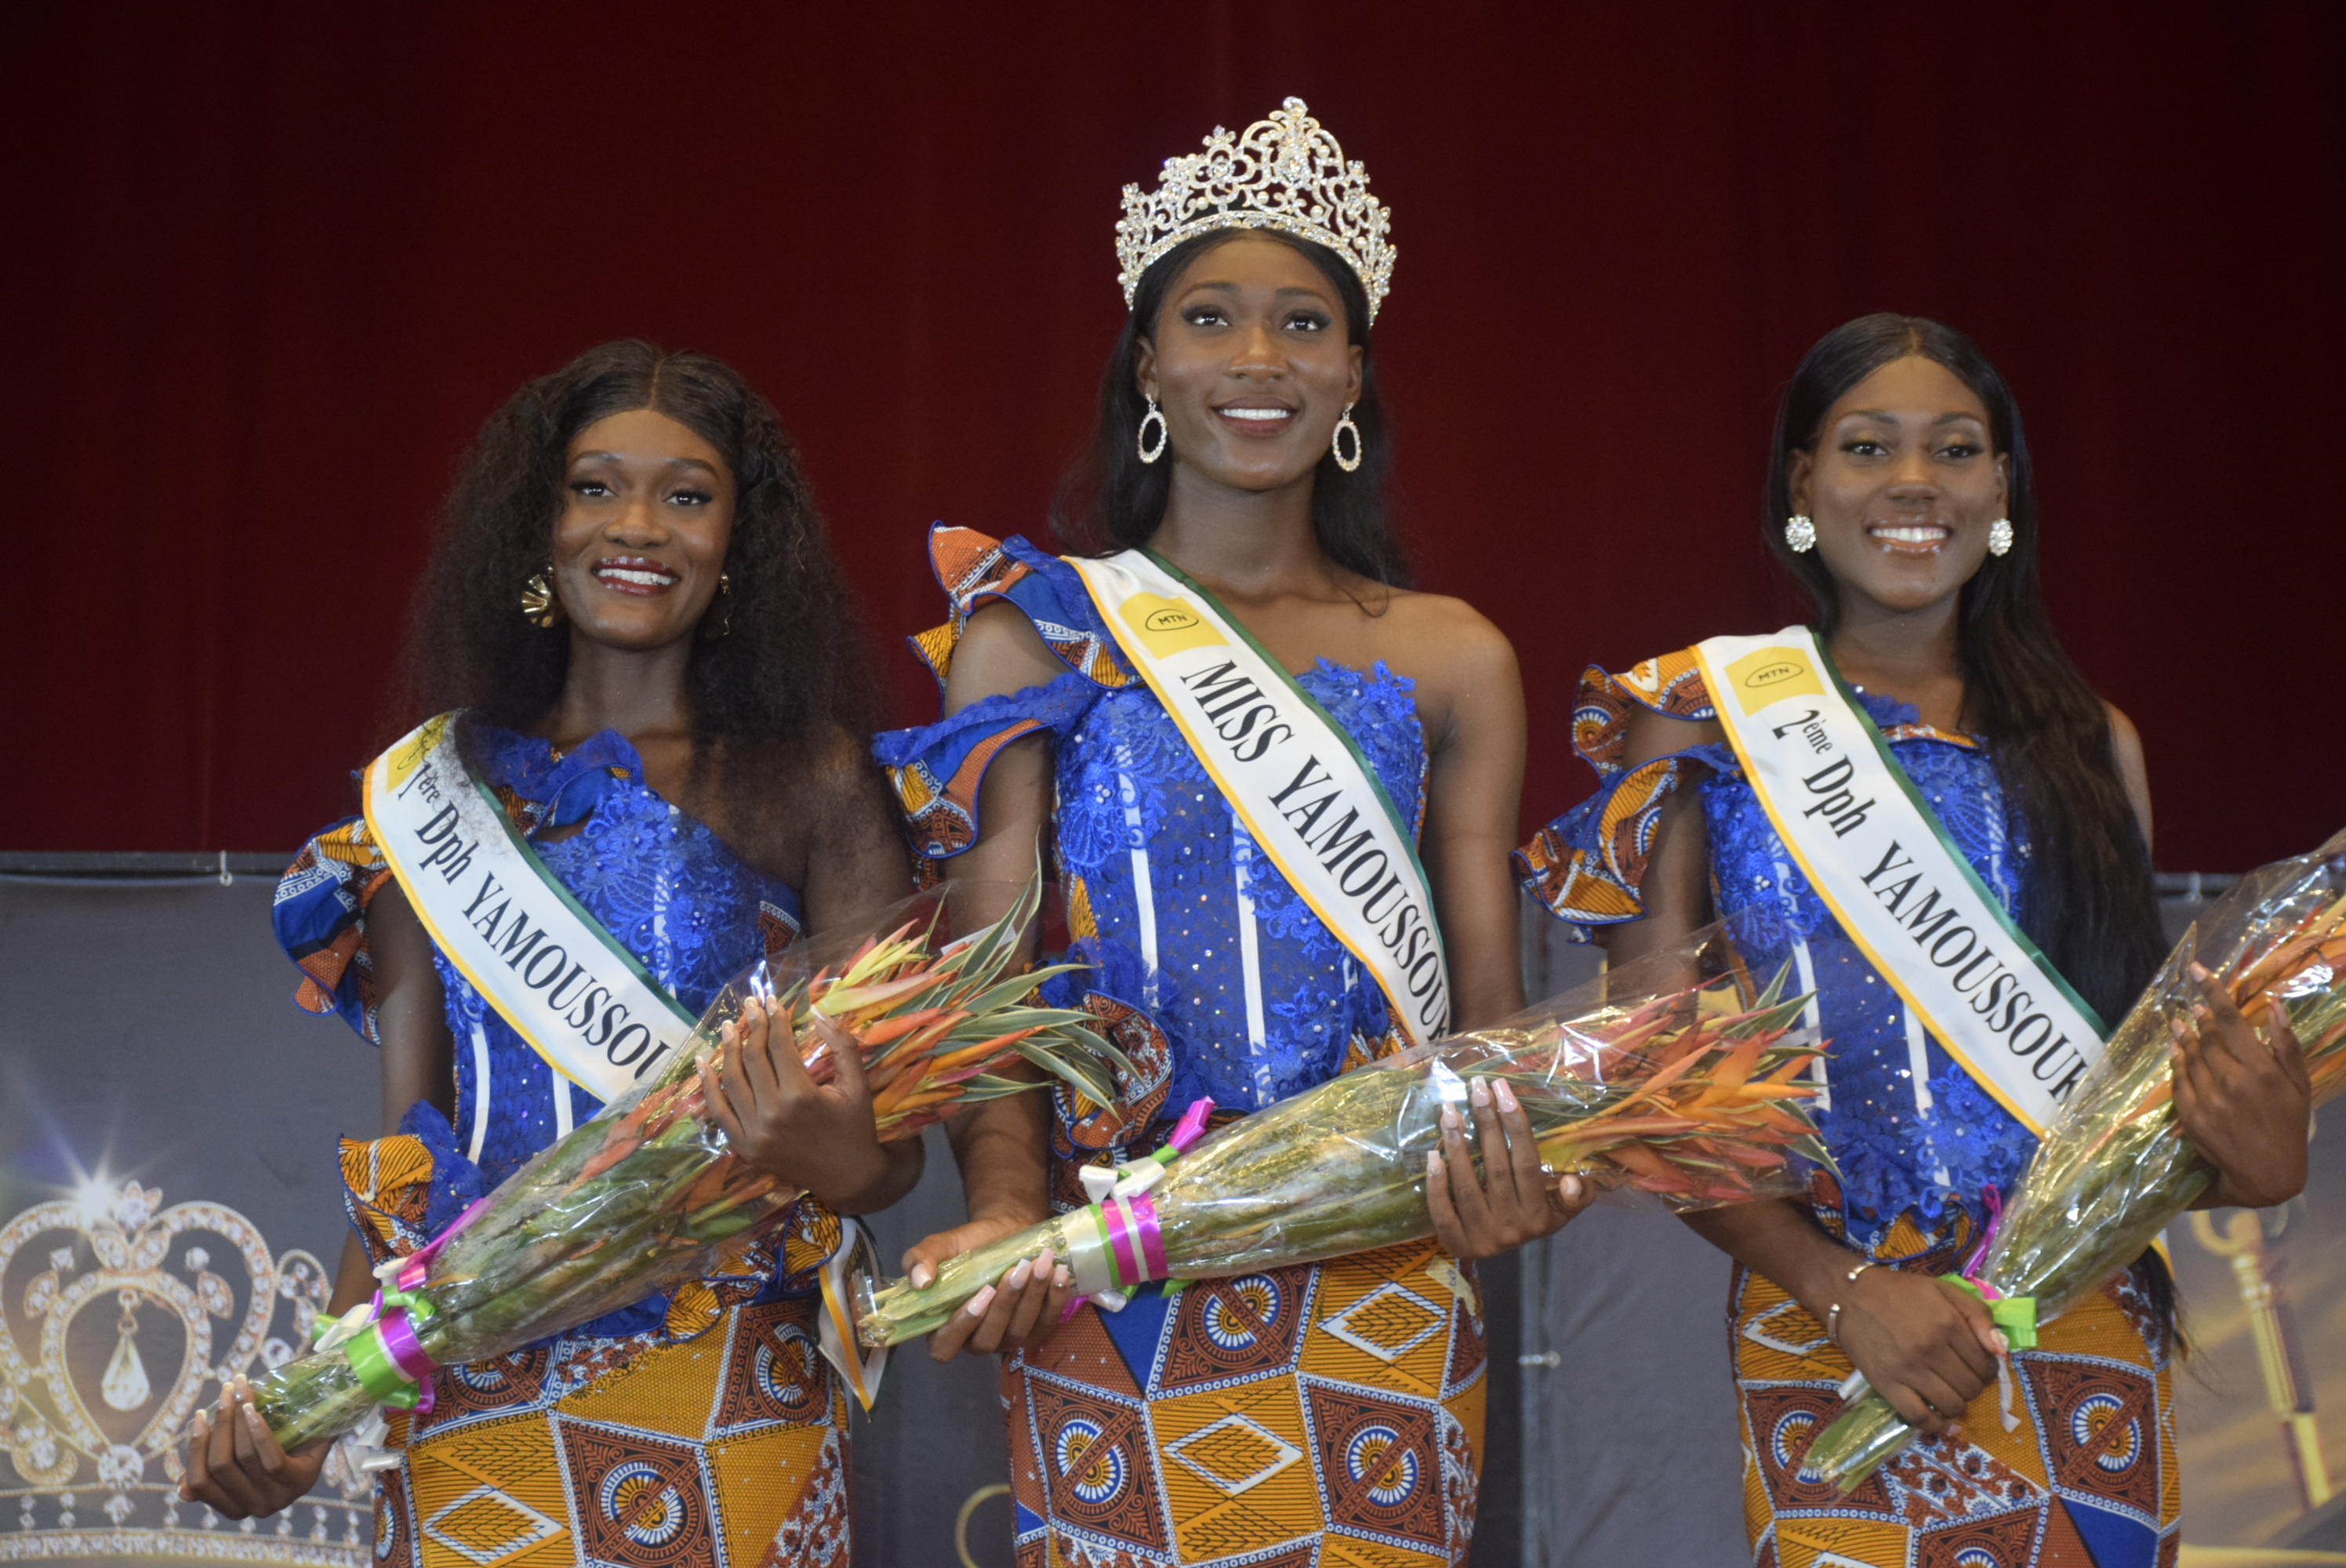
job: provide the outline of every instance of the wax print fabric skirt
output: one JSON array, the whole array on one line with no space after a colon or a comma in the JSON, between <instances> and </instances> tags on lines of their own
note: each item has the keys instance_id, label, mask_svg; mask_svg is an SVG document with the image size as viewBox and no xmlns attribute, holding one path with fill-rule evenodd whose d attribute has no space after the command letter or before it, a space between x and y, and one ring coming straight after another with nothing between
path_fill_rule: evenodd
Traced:
<instances>
[{"instance_id":1,"label":"wax print fabric skirt","mask_svg":"<svg viewBox=\"0 0 2346 1568\"><path fill-rule=\"evenodd\" d=\"M1845 1408L1836 1390L1854 1368L1815 1316L1766 1278L1739 1268L1731 1289L1729 1319L1739 1406L1747 1531L1759 1568L1855 1563L1885 1568L2171 1568L2178 1551L2180 1493L2168 1336L2157 1309L2133 1274L2120 1278L2040 1329L2036 1349L2014 1353L2009 1389L1992 1383L1962 1413L1960 1436L1916 1441L1846 1498L1800 1463L1809 1445ZM1967 1215L1929 1236L1907 1215L1888 1229L1871 1255L1933 1276L1959 1268L1977 1239Z\"/></svg>"}]
</instances>

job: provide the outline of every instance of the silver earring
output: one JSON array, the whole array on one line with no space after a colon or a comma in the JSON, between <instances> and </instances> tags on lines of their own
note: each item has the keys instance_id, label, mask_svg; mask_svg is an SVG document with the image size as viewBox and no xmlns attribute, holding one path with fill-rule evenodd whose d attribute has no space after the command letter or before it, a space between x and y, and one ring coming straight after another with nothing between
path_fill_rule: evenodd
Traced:
<instances>
[{"instance_id":1,"label":"silver earring","mask_svg":"<svg viewBox=\"0 0 2346 1568\"><path fill-rule=\"evenodd\" d=\"M1349 473L1356 471L1364 460L1365 451L1360 429L1352 418L1352 404L1347 403L1331 434L1331 455L1341 470ZM1345 453L1345 437L1349 432L1352 453L1348 461Z\"/></svg>"},{"instance_id":2,"label":"silver earring","mask_svg":"<svg viewBox=\"0 0 2346 1568\"><path fill-rule=\"evenodd\" d=\"M1812 521L1804 514L1795 514L1787 519L1784 530L1784 538L1789 548L1795 554L1804 554L1812 549L1816 542L1816 532Z\"/></svg>"},{"instance_id":3,"label":"silver earring","mask_svg":"<svg viewBox=\"0 0 2346 1568\"><path fill-rule=\"evenodd\" d=\"M2014 530L2009 519L2000 517L1991 524L1988 534L1986 547L1989 554L2000 557L2005 555L2012 548L2014 539Z\"/></svg>"},{"instance_id":4,"label":"silver earring","mask_svg":"<svg viewBox=\"0 0 2346 1568\"><path fill-rule=\"evenodd\" d=\"M1136 440L1137 456L1144 464L1153 464L1162 457L1169 443L1169 428L1159 410L1157 400L1150 396L1148 410L1137 430ZM1152 421L1156 427L1156 438L1152 446L1149 429Z\"/></svg>"}]
</instances>

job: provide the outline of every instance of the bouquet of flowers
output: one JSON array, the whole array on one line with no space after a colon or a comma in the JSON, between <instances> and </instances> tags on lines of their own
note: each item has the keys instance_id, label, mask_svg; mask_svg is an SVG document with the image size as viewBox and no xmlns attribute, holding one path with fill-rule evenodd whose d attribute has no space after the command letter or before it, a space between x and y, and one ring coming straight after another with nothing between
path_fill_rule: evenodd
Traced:
<instances>
[{"instance_id":1,"label":"bouquet of flowers","mask_svg":"<svg viewBox=\"0 0 2346 1568\"><path fill-rule=\"evenodd\" d=\"M939 951L930 945L950 883L890 912L889 921L913 915L883 934L830 939L751 968L723 989L664 1074L541 1152L423 1250L381 1267L385 1290L329 1329L315 1350L254 1381L254 1404L288 1451L359 1427L377 1406L429 1410L433 1368L493 1358L720 1268L787 1210L799 1192L740 1161L706 1109L714 1076L752 998L793 1038L812 1079L829 1080L844 1048L861 1052L882 1140L913 1136L957 1104L1036 1086L1001 1069L1024 1060L1096 1097L1109 1096L1121 1054L1088 1027L1088 1014L1027 1004L1036 984L1073 965L1015 971L1021 933L1040 902L1039 878L1003 920Z\"/></svg>"},{"instance_id":2,"label":"bouquet of flowers","mask_svg":"<svg viewBox=\"0 0 2346 1568\"><path fill-rule=\"evenodd\" d=\"M2218 978L2250 1024L2286 1019L2304 1051L2317 1105L2346 1087L2346 830L2314 852L2259 868L2216 900L2193 925L2110 1039L2103 1061L2075 1091L2059 1123L2050 1129L1964 1278L1985 1298L2016 1346L2030 1348L2037 1322L2049 1321L2125 1268L2211 1185L2217 1174L2183 1135L2175 1117L2170 1048L2174 1021L2188 1020L2201 992L2189 974L2196 962ZM1817 1438L1803 1463L1848 1494L1905 1445L1913 1433L1885 1399L1869 1391Z\"/></svg>"},{"instance_id":3,"label":"bouquet of flowers","mask_svg":"<svg viewBox=\"0 0 2346 1568\"><path fill-rule=\"evenodd\" d=\"M1504 1081L1530 1117L1546 1171L1656 1196L1678 1209L1794 1193L1805 1184L1790 1156L1831 1163L1801 1104L1815 1089L1797 1077L1819 1052L1812 1032L1793 1030L1807 999L1781 997L1782 973L1762 990L1739 965L1721 929L1713 926L1678 951L1636 962L1496 1027L1449 1037L1338 1078L1203 1135L1205 1102L1189 1108L1167 1148L1118 1169L1085 1172L1093 1204L947 1260L924 1288L901 1281L875 1293L859 1314L858 1335L868 1345L893 1344L932 1330L988 1284L1047 1247L1073 1270L1078 1291L1115 1307L1125 1292L1149 1280L1229 1276L1382 1247L1433 1234L1425 1192L1427 1153L1438 1147L1443 1107L1467 1100L1474 1078Z\"/></svg>"}]
</instances>

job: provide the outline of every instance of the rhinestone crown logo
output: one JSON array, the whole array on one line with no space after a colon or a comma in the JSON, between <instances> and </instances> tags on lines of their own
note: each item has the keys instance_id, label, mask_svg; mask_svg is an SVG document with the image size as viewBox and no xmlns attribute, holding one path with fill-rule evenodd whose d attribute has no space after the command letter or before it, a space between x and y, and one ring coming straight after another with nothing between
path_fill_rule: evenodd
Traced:
<instances>
[{"instance_id":1,"label":"rhinestone crown logo","mask_svg":"<svg viewBox=\"0 0 2346 1568\"><path fill-rule=\"evenodd\" d=\"M1226 228L1268 229L1325 246L1350 263L1364 285L1372 323L1388 290L1398 249L1391 243L1389 211L1371 194L1364 165L1344 159L1341 147L1297 97L1289 97L1279 109L1237 136L1219 126L1206 140L1204 152L1167 159L1156 191L1127 184L1123 198L1125 217L1116 225L1120 282L1128 309L1146 270L1176 246L1197 235Z\"/></svg>"}]
</instances>

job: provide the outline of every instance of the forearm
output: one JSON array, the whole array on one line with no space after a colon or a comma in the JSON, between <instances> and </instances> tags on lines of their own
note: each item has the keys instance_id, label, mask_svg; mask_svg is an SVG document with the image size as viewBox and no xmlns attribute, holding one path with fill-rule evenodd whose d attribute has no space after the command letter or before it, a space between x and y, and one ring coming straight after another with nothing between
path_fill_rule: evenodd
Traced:
<instances>
[{"instance_id":1,"label":"forearm","mask_svg":"<svg viewBox=\"0 0 2346 1568\"><path fill-rule=\"evenodd\" d=\"M1691 1212L1682 1217L1688 1226L1710 1243L1790 1293L1821 1320L1849 1293L1848 1271L1863 1259L1822 1230L1802 1206L1790 1199L1775 1199Z\"/></svg>"},{"instance_id":2,"label":"forearm","mask_svg":"<svg viewBox=\"0 0 2346 1568\"><path fill-rule=\"evenodd\" d=\"M1048 1217L1046 1117L1048 1104L1046 1091L1033 1090L981 1103L948 1122L948 1136L961 1172L968 1217L973 1220L1005 1219L1022 1225L1037 1223Z\"/></svg>"}]
</instances>

